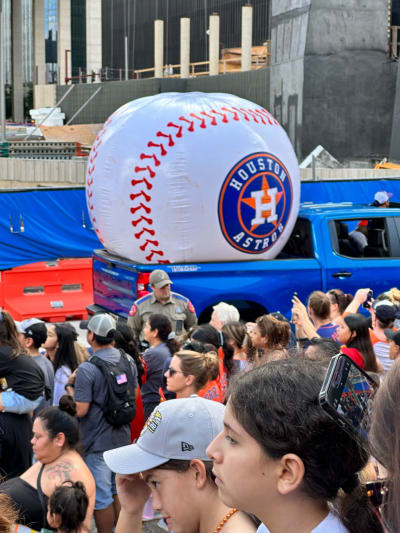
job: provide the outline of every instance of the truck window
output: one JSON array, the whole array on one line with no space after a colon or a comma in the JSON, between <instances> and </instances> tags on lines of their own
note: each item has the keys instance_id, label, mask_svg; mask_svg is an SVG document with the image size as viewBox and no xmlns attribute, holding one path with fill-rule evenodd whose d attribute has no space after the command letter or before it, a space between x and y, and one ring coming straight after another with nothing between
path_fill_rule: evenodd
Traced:
<instances>
[{"instance_id":1,"label":"truck window","mask_svg":"<svg viewBox=\"0 0 400 533\"><path fill-rule=\"evenodd\" d=\"M295 226L289 239L277 258L279 259L298 258L310 258L314 257L311 233L311 224L309 220L304 218L299 217L296 222Z\"/></svg>"},{"instance_id":2,"label":"truck window","mask_svg":"<svg viewBox=\"0 0 400 533\"><path fill-rule=\"evenodd\" d=\"M349 257L388 257L392 256L390 246L389 235L387 221L384 217L375 217L377 218L342 220L334 220L331 226L331 232L334 251L341 255Z\"/></svg>"}]
</instances>

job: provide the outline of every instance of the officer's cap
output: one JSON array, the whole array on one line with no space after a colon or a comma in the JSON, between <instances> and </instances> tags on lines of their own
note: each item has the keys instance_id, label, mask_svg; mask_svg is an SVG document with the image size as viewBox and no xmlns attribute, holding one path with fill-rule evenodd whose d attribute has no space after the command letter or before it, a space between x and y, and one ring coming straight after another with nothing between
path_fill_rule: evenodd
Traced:
<instances>
[{"instance_id":1,"label":"officer's cap","mask_svg":"<svg viewBox=\"0 0 400 533\"><path fill-rule=\"evenodd\" d=\"M165 271L161 270L153 270L150 275L149 281L152 286L158 289L172 283L168 275Z\"/></svg>"}]
</instances>

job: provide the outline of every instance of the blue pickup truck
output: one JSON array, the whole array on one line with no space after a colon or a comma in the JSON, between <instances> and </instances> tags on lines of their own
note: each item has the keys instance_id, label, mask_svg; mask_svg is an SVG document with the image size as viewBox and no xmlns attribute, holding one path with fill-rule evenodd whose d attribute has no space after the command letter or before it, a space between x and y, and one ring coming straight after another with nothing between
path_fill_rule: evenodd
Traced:
<instances>
[{"instance_id":1,"label":"blue pickup truck","mask_svg":"<svg viewBox=\"0 0 400 533\"><path fill-rule=\"evenodd\" d=\"M149 274L153 268L162 268L168 272L173 282L173 290L186 296L194 303L200 323L209 320L213 305L221 301L229 302L238 307L244 320L251 320L264 313L278 310L289 317L293 292L297 291L301 300L305 301L310 292L318 289L325 292L332 288L338 288L347 293L354 293L359 287L371 287L377 294L400 284L400 208L378 208L347 203L335 204L310 204L301 204L298 219L289 240L277 258L270 260L254 260L243 262L215 262L154 266L144 265L111 255L104 250L95 250L93 260L94 305L88 307L89 314L104 310L126 318L133 301L147 293ZM361 220L368 228L368 244L362 251L357 247L352 234Z\"/></svg>"}]
</instances>

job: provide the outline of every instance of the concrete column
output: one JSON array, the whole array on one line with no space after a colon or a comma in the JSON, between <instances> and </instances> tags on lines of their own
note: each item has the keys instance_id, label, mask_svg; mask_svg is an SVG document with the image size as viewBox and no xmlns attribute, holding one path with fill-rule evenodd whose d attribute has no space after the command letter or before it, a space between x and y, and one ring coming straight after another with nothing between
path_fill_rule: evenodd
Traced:
<instances>
[{"instance_id":1,"label":"concrete column","mask_svg":"<svg viewBox=\"0 0 400 533\"><path fill-rule=\"evenodd\" d=\"M241 40L241 70L246 71L251 70L251 63L252 33L252 29L253 7L250 5L242 6L242 17Z\"/></svg>"},{"instance_id":2,"label":"concrete column","mask_svg":"<svg viewBox=\"0 0 400 533\"><path fill-rule=\"evenodd\" d=\"M154 58L155 78L163 78L163 65L164 31L164 20L154 20Z\"/></svg>"},{"instance_id":3,"label":"concrete column","mask_svg":"<svg viewBox=\"0 0 400 533\"><path fill-rule=\"evenodd\" d=\"M57 83L64 86L66 77L71 77L72 70L71 59L71 5L70 0L58 0L58 24L57 47L58 75Z\"/></svg>"},{"instance_id":4,"label":"concrete column","mask_svg":"<svg viewBox=\"0 0 400 533\"><path fill-rule=\"evenodd\" d=\"M219 14L213 13L209 18L209 59L210 63L209 68L209 75L219 75Z\"/></svg>"},{"instance_id":5,"label":"concrete column","mask_svg":"<svg viewBox=\"0 0 400 533\"><path fill-rule=\"evenodd\" d=\"M34 0L33 5L33 39L34 61L33 84L36 85L42 85L47 83L46 76L45 46L45 30L44 7L45 0Z\"/></svg>"},{"instance_id":6,"label":"concrete column","mask_svg":"<svg viewBox=\"0 0 400 533\"><path fill-rule=\"evenodd\" d=\"M86 68L87 74L91 74L93 71L97 74L102 68L102 15L101 0L86 0ZM86 79L88 83L92 82L90 77ZM97 76L94 81L100 81Z\"/></svg>"},{"instance_id":7,"label":"concrete column","mask_svg":"<svg viewBox=\"0 0 400 533\"><path fill-rule=\"evenodd\" d=\"M180 19L180 75L181 78L189 78L190 51L190 18L184 18L184 17Z\"/></svg>"},{"instance_id":8,"label":"concrete column","mask_svg":"<svg viewBox=\"0 0 400 533\"><path fill-rule=\"evenodd\" d=\"M21 0L12 0L12 69L13 109L13 120L16 122L24 122L23 95L23 58L22 33L23 29L22 20L22 6Z\"/></svg>"}]
</instances>

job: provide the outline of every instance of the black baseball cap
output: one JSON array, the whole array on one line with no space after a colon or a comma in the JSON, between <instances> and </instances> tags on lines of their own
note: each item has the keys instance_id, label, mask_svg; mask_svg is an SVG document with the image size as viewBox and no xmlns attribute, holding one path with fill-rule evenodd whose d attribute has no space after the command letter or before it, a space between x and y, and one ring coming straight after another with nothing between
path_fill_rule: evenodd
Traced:
<instances>
[{"instance_id":1,"label":"black baseball cap","mask_svg":"<svg viewBox=\"0 0 400 533\"><path fill-rule=\"evenodd\" d=\"M399 346L400 346L400 331L396 331L392 329L388 328L384 330L385 335L388 339L393 341L394 342Z\"/></svg>"}]
</instances>

